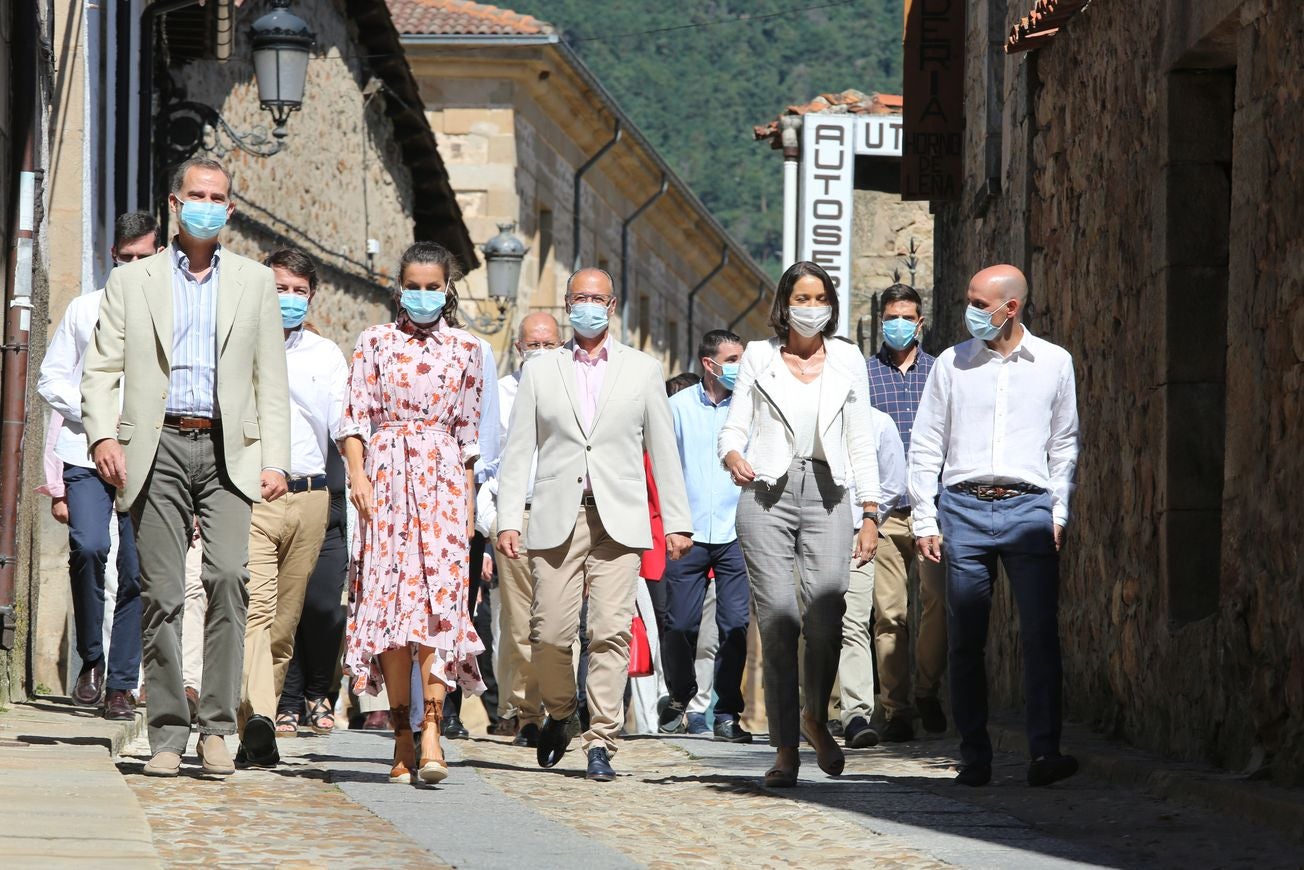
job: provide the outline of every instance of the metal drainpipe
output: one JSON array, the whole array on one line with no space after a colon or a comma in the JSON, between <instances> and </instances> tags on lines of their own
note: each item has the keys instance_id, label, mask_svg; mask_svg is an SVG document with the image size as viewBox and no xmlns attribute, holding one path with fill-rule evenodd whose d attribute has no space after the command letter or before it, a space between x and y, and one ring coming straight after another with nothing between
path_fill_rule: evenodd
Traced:
<instances>
[{"instance_id":1,"label":"metal drainpipe","mask_svg":"<svg viewBox=\"0 0 1304 870\"><path fill-rule=\"evenodd\" d=\"M25 419L33 261L36 176L35 147L39 118L37 108L39 18L34 0L15 15L13 59L15 132L24 137L19 179L12 250L5 276L5 321L3 377L0 401L0 649L13 650L16 639L16 579L18 514Z\"/></svg>"},{"instance_id":2,"label":"metal drainpipe","mask_svg":"<svg viewBox=\"0 0 1304 870\"><path fill-rule=\"evenodd\" d=\"M606 143L575 172L574 179L573 212L573 270L578 271L581 267L581 194L583 177L605 154L621 140L623 132L621 121L617 119L615 123L614 134L611 140Z\"/></svg>"},{"instance_id":3,"label":"metal drainpipe","mask_svg":"<svg viewBox=\"0 0 1304 870\"><path fill-rule=\"evenodd\" d=\"M155 62L154 56L155 30L157 19L166 14L198 4L199 0L158 0L142 11L140 31L140 64L138 106L138 148L137 209L153 212L152 196L155 178L153 101Z\"/></svg>"},{"instance_id":4,"label":"metal drainpipe","mask_svg":"<svg viewBox=\"0 0 1304 870\"><path fill-rule=\"evenodd\" d=\"M687 300L687 340L691 349L696 338L694 331L695 300L698 293L708 285L725 267L729 261L729 250L727 240L722 246L721 261L689 292Z\"/></svg>"},{"instance_id":5,"label":"metal drainpipe","mask_svg":"<svg viewBox=\"0 0 1304 870\"><path fill-rule=\"evenodd\" d=\"M629 310L631 296L628 277L629 239L631 225L666 193L668 186L668 177L663 173L659 189L623 222L621 232L621 267L619 292L622 298L621 317L621 341L628 344L629 325Z\"/></svg>"},{"instance_id":6,"label":"metal drainpipe","mask_svg":"<svg viewBox=\"0 0 1304 870\"><path fill-rule=\"evenodd\" d=\"M783 169L783 226L782 245L783 269L787 268L797 261L797 246L799 205L798 201L799 189L800 131L802 123L802 115L780 117L781 139L784 160Z\"/></svg>"},{"instance_id":7,"label":"metal drainpipe","mask_svg":"<svg viewBox=\"0 0 1304 870\"><path fill-rule=\"evenodd\" d=\"M234 0L217 0L215 7L215 55L217 60L224 63L230 59L234 40Z\"/></svg>"},{"instance_id":8,"label":"metal drainpipe","mask_svg":"<svg viewBox=\"0 0 1304 870\"><path fill-rule=\"evenodd\" d=\"M728 329L732 331L751 313L762 300L768 288L767 283L759 282L757 296L741 314L728 324Z\"/></svg>"}]
</instances>

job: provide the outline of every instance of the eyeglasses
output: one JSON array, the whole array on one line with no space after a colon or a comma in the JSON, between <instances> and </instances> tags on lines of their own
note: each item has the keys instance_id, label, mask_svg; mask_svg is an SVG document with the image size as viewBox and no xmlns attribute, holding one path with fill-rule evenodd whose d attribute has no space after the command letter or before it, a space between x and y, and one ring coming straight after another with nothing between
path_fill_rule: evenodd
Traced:
<instances>
[{"instance_id":1,"label":"eyeglasses","mask_svg":"<svg viewBox=\"0 0 1304 870\"><path fill-rule=\"evenodd\" d=\"M571 296L569 300L572 305L583 304L593 304L605 307L612 301L612 297L599 295L585 294Z\"/></svg>"},{"instance_id":2,"label":"eyeglasses","mask_svg":"<svg viewBox=\"0 0 1304 870\"><path fill-rule=\"evenodd\" d=\"M549 350L557 348L558 344L556 342L548 341L527 342L523 347L527 350L537 350L542 349Z\"/></svg>"}]
</instances>

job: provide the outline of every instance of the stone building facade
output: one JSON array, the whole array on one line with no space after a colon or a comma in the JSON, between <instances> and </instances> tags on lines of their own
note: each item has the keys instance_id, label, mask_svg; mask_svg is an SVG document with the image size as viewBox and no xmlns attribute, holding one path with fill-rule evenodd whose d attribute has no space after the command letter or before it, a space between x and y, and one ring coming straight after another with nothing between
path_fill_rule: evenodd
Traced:
<instances>
[{"instance_id":1,"label":"stone building facade","mask_svg":"<svg viewBox=\"0 0 1304 870\"><path fill-rule=\"evenodd\" d=\"M1000 52L1007 33L1029 12L1030 0L969 0L965 92L964 185L958 202L937 204L935 323L947 343L963 338L963 294L971 273L1002 260L1023 268L1031 282L1030 328L1074 353L1083 442L1073 520L1062 562L1061 617L1068 715L1155 750L1266 773L1283 782L1304 781L1304 521L1296 507L1304 478L1304 168L1300 106L1304 93L1304 33L1296 0L1162 0L1141 4L1091 3L1048 34L1013 33L1010 56ZM995 696L1009 705L1019 701L1018 631L1008 588L997 588L989 662Z\"/></svg>"},{"instance_id":2,"label":"stone building facade","mask_svg":"<svg viewBox=\"0 0 1304 870\"><path fill-rule=\"evenodd\" d=\"M491 341L504 371L516 365L508 351L518 320L532 310L549 310L565 325L563 302L566 278L578 266L600 266L612 274L622 300L613 329L621 339L661 359L668 374L694 368L696 340L708 329L730 327L748 339L765 336L771 280L721 226L661 158L597 80L545 22L495 7L451 0L389 0L470 232L479 244L489 240L504 222L529 246L516 299L502 308L488 298L484 269L469 278L465 290L473 328Z\"/></svg>"}]
</instances>

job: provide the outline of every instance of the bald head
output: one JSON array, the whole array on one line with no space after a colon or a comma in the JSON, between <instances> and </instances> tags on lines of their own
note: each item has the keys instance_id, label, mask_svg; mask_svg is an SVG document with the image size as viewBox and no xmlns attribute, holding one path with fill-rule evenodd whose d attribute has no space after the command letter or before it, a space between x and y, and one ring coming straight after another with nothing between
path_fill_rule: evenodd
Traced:
<instances>
[{"instance_id":1,"label":"bald head","mask_svg":"<svg viewBox=\"0 0 1304 870\"><path fill-rule=\"evenodd\" d=\"M567 296L586 295L614 296L614 283L609 273L602 269L594 267L585 267L572 274L567 283Z\"/></svg>"},{"instance_id":2,"label":"bald head","mask_svg":"<svg viewBox=\"0 0 1304 870\"><path fill-rule=\"evenodd\" d=\"M985 268L974 275L969 286L969 300L971 304L977 301L976 293L988 303L982 307L988 308L1001 302L1013 299L1018 301L1020 308L1026 300L1028 288L1026 278L1018 268L1006 263Z\"/></svg>"},{"instance_id":3,"label":"bald head","mask_svg":"<svg viewBox=\"0 0 1304 870\"><path fill-rule=\"evenodd\" d=\"M523 360L527 352L533 350L546 350L558 347L561 343L559 324L553 316L545 312L534 312L523 318L519 326L518 337L515 346L519 357Z\"/></svg>"}]
</instances>

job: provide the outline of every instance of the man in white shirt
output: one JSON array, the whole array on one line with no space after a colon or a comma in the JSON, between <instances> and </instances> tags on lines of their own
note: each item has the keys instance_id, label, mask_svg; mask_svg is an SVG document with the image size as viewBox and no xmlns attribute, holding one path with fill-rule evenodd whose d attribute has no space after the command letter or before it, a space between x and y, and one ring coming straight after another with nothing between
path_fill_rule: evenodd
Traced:
<instances>
[{"instance_id":1,"label":"man in white shirt","mask_svg":"<svg viewBox=\"0 0 1304 870\"><path fill-rule=\"evenodd\" d=\"M946 547L949 665L954 718L961 737L962 766L956 781L976 787L990 782L992 749L988 733L985 652L992 590L998 556L1006 571L1018 607L1025 673L1028 742L1032 759L1027 778L1032 786L1047 785L1077 772L1076 759L1060 754L1062 671L1058 627L1058 550L1062 546L1078 451L1078 425L1073 361L1067 350L1032 335L1021 322L1027 291L1026 277L1012 265L997 265L975 274L967 290L966 324L974 338L943 352L930 374L914 423L908 464L913 526L922 558L941 561L940 528ZM943 490L935 505L939 473Z\"/></svg>"},{"instance_id":2,"label":"man in white shirt","mask_svg":"<svg viewBox=\"0 0 1304 870\"><path fill-rule=\"evenodd\" d=\"M41 367L36 391L64 421L54 446L55 456L61 461L69 531L69 563L76 646L83 665L71 694L76 703L95 707L103 697L105 719L129 720L135 716L131 694L137 688L141 655L141 611L138 556L129 512L118 513L117 589L114 621L106 664L102 641L107 561L111 547L109 526L113 519L115 487L100 477L91 458L81 420L81 378L84 357L98 318L102 289L72 299L52 338ZM157 220L150 214L140 212L121 215L116 221L112 255L114 266L151 256L160 250Z\"/></svg>"},{"instance_id":3,"label":"man in white shirt","mask_svg":"<svg viewBox=\"0 0 1304 870\"><path fill-rule=\"evenodd\" d=\"M326 443L338 433L349 373L344 356L336 344L302 327L319 281L314 262L300 251L282 248L263 262L272 269L282 318L290 393L291 462L286 495L279 500L254 504L249 541L249 599L245 635L241 702L237 713L242 743L236 757L237 765L269 767L280 762L273 721L293 649L308 580L314 568L324 537L331 503L326 478Z\"/></svg>"},{"instance_id":4,"label":"man in white shirt","mask_svg":"<svg viewBox=\"0 0 1304 870\"><path fill-rule=\"evenodd\" d=\"M530 633L530 616L534 590L534 583L527 558L512 559L495 552L500 606L498 675L500 690L499 711L502 723L511 723L515 729L514 745L535 748L544 715L537 676L532 664ZM555 349L561 345L560 326L550 313L534 312L522 319L514 346L521 366L498 383L498 391L501 431L506 434L526 362ZM482 534L489 534L496 524L496 501L498 482L496 476L485 485L477 506L477 528ZM537 456L531 467L527 489L525 523L532 494Z\"/></svg>"},{"instance_id":5,"label":"man in white shirt","mask_svg":"<svg viewBox=\"0 0 1304 870\"><path fill-rule=\"evenodd\" d=\"M848 748L866 748L877 744L880 736L871 723L875 705L875 651L872 616L875 602L875 561L860 565L853 557L843 622L843 636L839 664L839 718L843 726L844 742ZM880 530L884 521L906 499L906 463L904 447L895 422L888 414L871 406L870 413L874 428L880 487L878 501ZM858 530L864 521L858 516L855 525Z\"/></svg>"}]
</instances>

